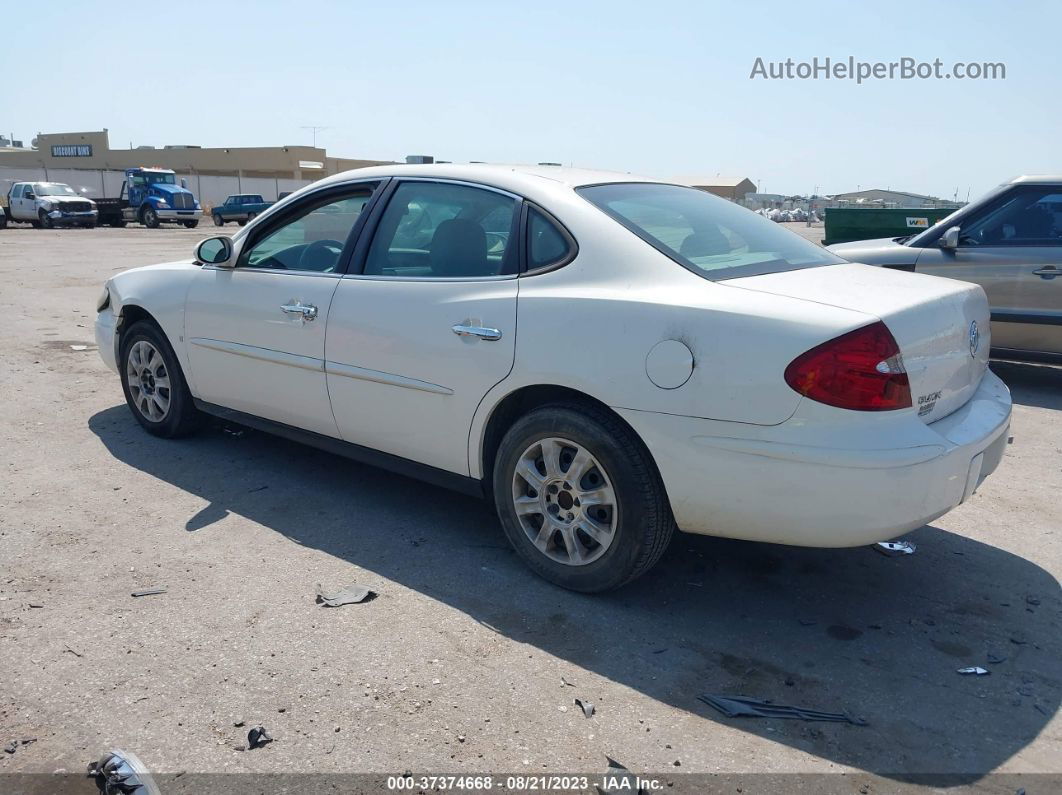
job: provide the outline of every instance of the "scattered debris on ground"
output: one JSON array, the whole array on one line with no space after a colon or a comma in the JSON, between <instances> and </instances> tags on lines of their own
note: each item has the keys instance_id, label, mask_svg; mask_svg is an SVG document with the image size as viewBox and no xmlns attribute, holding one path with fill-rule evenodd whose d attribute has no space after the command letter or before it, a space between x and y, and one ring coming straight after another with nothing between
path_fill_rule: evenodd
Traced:
<instances>
[{"instance_id":1,"label":"scattered debris on ground","mask_svg":"<svg viewBox=\"0 0 1062 795\"><path fill-rule=\"evenodd\" d=\"M88 765L88 776L96 779L100 790L107 795L160 795L160 791L147 767L133 754L117 749L112 749L97 762L93 762Z\"/></svg>"},{"instance_id":2,"label":"scattered debris on ground","mask_svg":"<svg viewBox=\"0 0 1062 795\"><path fill-rule=\"evenodd\" d=\"M986 659L989 664L1000 664L1004 662L1007 658L1007 657L990 653L986 654Z\"/></svg>"},{"instance_id":3,"label":"scattered debris on ground","mask_svg":"<svg viewBox=\"0 0 1062 795\"><path fill-rule=\"evenodd\" d=\"M593 703L577 698L575 698L574 702L576 706L581 708L586 718L590 718L595 712L595 707Z\"/></svg>"},{"instance_id":4,"label":"scattered debris on ground","mask_svg":"<svg viewBox=\"0 0 1062 795\"><path fill-rule=\"evenodd\" d=\"M964 667L956 670L959 675L972 675L981 676L990 674L990 671L982 667L976 666L969 667Z\"/></svg>"},{"instance_id":5,"label":"scattered debris on ground","mask_svg":"<svg viewBox=\"0 0 1062 795\"><path fill-rule=\"evenodd\" d=\"M322 586L318 583L316 595L316 602L327 607L336 607L344 605L366 602L376 598L377 594L366 587L353 584L332 592L325 592Z\"/></svg>"},{"instance_id":6,"label":"scattered debris on ground","mask_svg":"<svg viewBox=\"0 0 1062 795\"><path fill-rule=\"evenodd\" d=\"M157 587L153 588L143 589L131 593L131 597L141 597L145 596L163 594L167 593L167 589L164 587Z\"/></svg>"},{"instance_id":7,"label":"scattered debris on ground","mask_svg":"<svg viewBox=\"0 0 1062 795\"><path fill-rule=\"evenodd\" d=\"M645 795L645 788L639 788L639 779L626 766L606 755L608 766L603 778L604 786L596 785L598 792L602 795L615 795L619 793L628 793L632 795Z\"/></svg>"},{"instance_id":8,"label":"scattered debris on ground","mask_svg":"<svg viewBox=\"0 0 1062 795\"><path fill-rule=\"evenodd\" d=\"M833 713L792 706L774 704L768 701L734 695L702 695L697 698L721 712L728 717L753 717L795 719L814 721L845 722L860 726L867 725L865 720L843 713Z\"/></svg>"},{"instance_id":9,"label":"scattered debris on ground","mask_svg":"<svg viewBox=\"0 0 1062 795\"><path fill-rule=\"evenodd\" d=\"M881 554L892 557L915 554L916 549L916 545L911 542L905 541L899 541L895 542L877 542L873 547Z\"/></svg>"},{"instance_id":10,"label":"scattered debris on ground","mask_svg":"<svg viewBox=\"0 0 1062 795\"><path fill-rule=\"evenodd\" d=\"M247 737L247 748L251 750L261 747L273 741L272 737L263 726L256 726L249 731Z\"/></svg>"}]
</instances>

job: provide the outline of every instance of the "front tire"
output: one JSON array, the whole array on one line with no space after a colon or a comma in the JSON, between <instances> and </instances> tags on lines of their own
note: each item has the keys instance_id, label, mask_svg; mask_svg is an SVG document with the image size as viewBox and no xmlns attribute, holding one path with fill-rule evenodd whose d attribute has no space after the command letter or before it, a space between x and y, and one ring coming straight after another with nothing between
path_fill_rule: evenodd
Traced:
<instances>
[{"instance_id":1,"label":"front tire","mask_svg":"<svg viewBox=\"0 0 1062 795\"><path fill-rule=\"evenodd\" d=\"M190 229L196 228L199 223L199 219L184 221L184 226Z\"/></svg>"},{"instance_id":2,"label":"front tire","mask_svg":"<svg viewBox=\"0 0 1062 795\"><path fill-rule=\"evenodd\" d=\"M159 228L159 218L156 211L152 207L147 207L142 211L141 218L143 225L149 228Z\"/></svg>"},{"instance_id":3,"label":"front tire","mask_svg":"<svg viewBox=\"0 0 1062 795\"><path fill-rule=\"evenodd\" d=\"M224 226L225 222L221 216L217 214L213 214L212 219L213 217L213 222L215 226L220 227Z\"/></svg>"},{"instance_id":4,"label":"front tire","mask_svg":"<svg viewBox=\"0 0 1062 795\"><path fill-rule=\"evenodd\" d=\"M497 452L493 477L494 500L506 537L529 566L542 577L562 587L588 593L612 590L644 574L660 559L674 531L674 522L663 484L647 449L628 427L610 413L591 406L558 404L541 407L520 418L507 432Z\"/></svg>"},{"instance_id":5,"label":"front tire","mask_svg":"<svg viewBox=\"0 0 1062 795\"><path fill-rule=\"evenodd\" d=\"M38 211L38 217L40 226L39 228L49 229L53 228L53 222L49 215L42 209Z\"/></svg>"},{"instance_id":6,"label":"front tire","mask_svg":"<svg viewBox=\"0 0 1062 795\"><path fill-rule=\"evenodd\" d=\"M134 416L143 428L155 436L173 438L188 434L195 429L200 418L173 350L159 327L152 322L141 321L134 324L124 333L121 341L119 362L123 393Z\"/></svg>"}]
</instances>

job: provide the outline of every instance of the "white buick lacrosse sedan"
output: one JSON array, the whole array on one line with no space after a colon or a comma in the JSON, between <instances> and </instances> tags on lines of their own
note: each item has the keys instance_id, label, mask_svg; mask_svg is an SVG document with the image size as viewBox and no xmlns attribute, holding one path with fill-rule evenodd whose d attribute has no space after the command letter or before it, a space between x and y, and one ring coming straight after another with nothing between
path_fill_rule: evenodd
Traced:
<instances>
[{"instance_id":1,"label":"white buick lacrosse sedan","mask_svg":"<svg viewBox=\"0 0 1062 795\"><path fill-rule=\"evenodd\" d=\"M980 286L848 263L748 210L689 187L618 175L553 168L430 165L363 168L317 182L279 202L234 236L205 239L191 260L134 269L110 278L99 301L96 333L102 357L119 374L129 408L146 431L167 438L190 432L204 414L221 416L386 468L493 499L506 536L532 569L558 585L586 592L614 588L646 572L660 557L675 530L804 546L842 547L887 539L927 523L966 500L1002 458L1011 412L1009 392L988 369L989 308Z\"/></svg>"}]
</instances>

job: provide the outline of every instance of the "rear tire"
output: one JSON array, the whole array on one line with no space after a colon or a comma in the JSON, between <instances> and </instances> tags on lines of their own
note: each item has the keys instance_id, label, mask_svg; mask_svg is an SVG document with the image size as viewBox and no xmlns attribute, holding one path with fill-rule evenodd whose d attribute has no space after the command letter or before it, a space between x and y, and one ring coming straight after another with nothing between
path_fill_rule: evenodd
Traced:
<instances>
[{"instance_id":1,"label":"rear tire","mask_svg":"<svg viewBox=\"0 0 1062 795\"><path fill-rule=\"evenodd\" d=\"M141 213L141 221L143 225L149 228L158 228L160 224L158 216L155 210L150 207L145 207Z\"/></svg>"},{"instance_id":2,"label":"rear tire","mask_svg":"<svg viewBox=\"0 0 1062 795\"><path fill-rule=\"evenodd\" d=\"M674 533L674 521L662 481L647 449L628 427L607 411L587 405L555 404L536 409L516 421L503 438L495 460L493 486L495 505L507 538L531 569L552 583L571 590L590 593L612 590L644 574L659 560ZM551 462L546 462L548 446Z\"/></svg>"},{"instance_id":3,"label":"rear tire","mask_svg":"<svg viewBox=\"0 0 1062 795\"><path fill-rule=\"evenodd\" d=\"M196 228L199 223L199 219L184 221L184 226L190 229Z\"/></svg>"},{"instance_id":4,"label":"rear tire","mask_svg":"<svg viewBox=\"0 0 1062 795\"><path fill-rule=\"evenodd\" d=\"M153 435L165 438L176 438L194 431L200 422L201 416L195 406L175 354L164 334L154 322L140 320L124 332L120 344L119 370L122 387L127 403L135 418L144 429Z\"/></svg>"}]
</instances>

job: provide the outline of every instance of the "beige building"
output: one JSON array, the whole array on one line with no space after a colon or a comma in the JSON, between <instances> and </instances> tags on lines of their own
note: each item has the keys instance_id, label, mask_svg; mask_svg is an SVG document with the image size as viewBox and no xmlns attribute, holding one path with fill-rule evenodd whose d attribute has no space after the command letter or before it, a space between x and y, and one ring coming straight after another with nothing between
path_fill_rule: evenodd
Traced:
<instances>
[{"instance_id":1,"label":"beige building","mask_svg":"<svg viewBox=\"0 0 1062 795\"><path fill-rule=\"evenodd\" d=\"M393 162L388 161L352 159L329 156L325 149L305 146L206 148L195 146L169 146L158 148L111 149L107 129L101 131L43 134L36 137L36 150L0 149L0 167L51 169L121 170L144 166L161 167L188 174L277 179L312 180L355 168Z\"/></svg>"},{"instance_id":2,"label":"beige building","mask_svg":"<svg viewBox=\"0 0 1062 795\"><path fill-rule=\"evenodd\" d=\"M854 205L863 205L904 208L931 208L960 206L958 203L940 198L913 193L888 189L867 189L851 192L835 194L832 198L834 202L841 206Z\"/></svg>"},{"instance_id":3,"label":"beige building","mask_svg":"<svg viewBox=\"0 0 1062 795\"><path fill-rule=\"evenodd\" d=\"M743 201L747 193L755 193L757 189L755 183L747 178L717 176L713 177L693 176L684 176L675 178L676 183L689 185L737 203Z\"/></svg>"}]
</instances>

